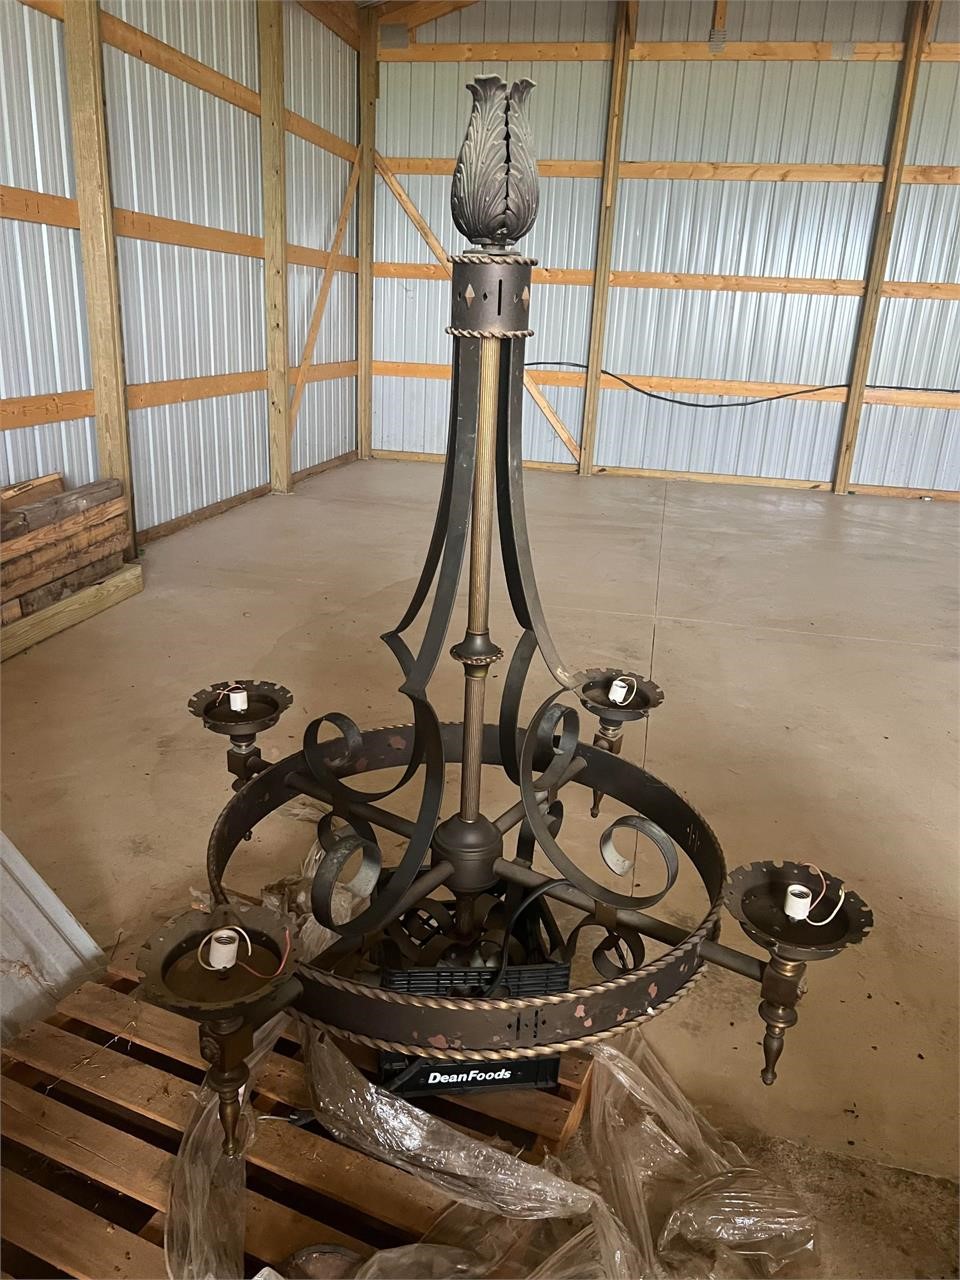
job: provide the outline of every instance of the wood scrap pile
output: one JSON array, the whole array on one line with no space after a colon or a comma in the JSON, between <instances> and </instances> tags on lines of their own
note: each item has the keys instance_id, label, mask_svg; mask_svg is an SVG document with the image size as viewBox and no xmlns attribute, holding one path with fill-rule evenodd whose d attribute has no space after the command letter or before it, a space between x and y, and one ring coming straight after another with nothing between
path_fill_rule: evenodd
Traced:
<instances>
[{"instance_id":1,"label":"wood scrap pile","mask_svg":"<svg viewBox=\"0 0 960 1280\"><path fill-rule=\"evenodd\" d=\"M31 615L122 569L124 551L130 542L128 505L119 479L99 480L66 492L61 474L50 474L0 490L0 615L3 625Z\"/></svg>"}]
</instances>

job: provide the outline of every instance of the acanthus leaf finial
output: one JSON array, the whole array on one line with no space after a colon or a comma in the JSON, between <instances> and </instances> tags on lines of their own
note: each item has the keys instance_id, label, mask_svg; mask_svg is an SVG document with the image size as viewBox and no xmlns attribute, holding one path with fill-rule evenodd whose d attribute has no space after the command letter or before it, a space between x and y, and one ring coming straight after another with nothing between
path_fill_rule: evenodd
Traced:
<instances>
[{"instance_id":1,"label":"acanthus leaf finial","mask_svg":"<svg viewBox=\"0 0 960 1280\"><path fill-rule=\"evenodd\" d=\"M523 78L509 89L498 75L479 76L466 86L474 100L467 131L455 166L451 194L451 211L456 226L473 244L502 249L527 233L533 225L538 212L539 192L528 111L528 97L535 84Z\"/></svg>"}]
</instances>

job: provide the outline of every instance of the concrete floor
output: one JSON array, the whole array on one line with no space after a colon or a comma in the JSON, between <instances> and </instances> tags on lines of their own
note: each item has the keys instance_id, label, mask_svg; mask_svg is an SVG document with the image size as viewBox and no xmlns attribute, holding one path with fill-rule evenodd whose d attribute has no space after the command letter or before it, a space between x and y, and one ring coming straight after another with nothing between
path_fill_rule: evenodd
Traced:
<instances>
[{"instance_id":1,"label":"concrete floor","mask_svg":"<svg viewBox=\"0 0 960 1280\"><path fill-rule=\"evenodd\" d=\"M760 1086L756 988L731 974L712 972L680 1007L654 1023L650 1034L688 1092L720 1123L935 1175L956 1176L958 506L794 491L528 472L531 533L548 615L568 663L648 668L667 694L664 705L627 740L626 752L686 794L718 832L730 865L766 857L811 859L845 876L873 907L877 926L866 943L812 973L798 1028L789 1033L777 1087ZM289 751L312 715L338 708L367 725L408 718L392 660L376 636L400 616L421 563L441 474L433 465L376 462L333 471L301 484L292 497L267 497L147 547L145 593L3 665L3 827L101 943L151 928L203 883L203 856L210 823L229 793L220 743L185 712L186 697L209 681L240 674L280 680L295 692L294 707L262 743L271 759ZM310 828L278 815L248 847L229 880L250 891L292 868L310 841ZM443 659L435 687L442 717L460 718L460 671ZM505 645L514 636L503 591L496 592L493 633ZM592 850L596 826L573 814L564 834ZM743 939L728 919L723 939L737 946Z\"/></svg>"}]
</instances>

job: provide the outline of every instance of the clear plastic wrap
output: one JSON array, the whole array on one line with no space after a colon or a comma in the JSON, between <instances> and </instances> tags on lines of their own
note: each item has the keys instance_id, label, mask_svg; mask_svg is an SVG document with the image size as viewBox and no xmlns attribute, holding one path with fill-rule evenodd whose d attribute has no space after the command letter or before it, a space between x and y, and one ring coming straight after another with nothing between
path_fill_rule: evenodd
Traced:
<instances>
[{"instance_id":1,"label":"clear plastic wrap","mask_svg":"<svg viewBox=\"0 0 960 1280\"><path fill-rule=\"evenodd\" d=\"M692 1255L717 1256L718 1247L752 1264L754 1273L771 1276L785 1264L805 1261L814 1265L817 1260L817 1223L792 1193L750 1166L730 1169L698 1183L675 1205L660 1235L659 1250L665 1261L684 1265Z\"/></svg>"},{"instance_id":2,"label":"clear plastic wrap","mask_svg":"<svg viewBox=\"0 0 960 1280\"><path fill-rule=\"evenodd\" d=\"M320 1124L341 1141L415 1174L419 1174L454 1197L475 1207L517 1217L575 1216L589 1212L593 1198L591 1193L553 1174L467 1136L414 1105L368 1082L317 1024L301 1018L301 1032L312 1103Z\"/></svg>"},{"instance_id":3,"label":"clear plastic wrap","mask_svg":"<svg viewBox=\"0 0 960 1280\"><path fill-rule=\"evenodd\" d=\"M250 1082L243 1090L240 1124L241 1154L229 1157L222 1152L223 1134L218 1115L218 1096L205 1083L200 1089L196 1110L184 1133L177 1155L171 1184L164 1237L166 1269L171 1280L242 1280L244 1273L244 1255L246 1184L244 1153L252 1142L256 1125L249 1102ZM271 1050L288 1019L282 1013L260 1028L254 1039L254 1052L248 1060L251 1083L263 1058Z\"/></svg>"},{"instance_id":4,"label":"clear plastic wrap","mask_svg":"<svg viewBox=\"0 0 960 1280\"><path fill-rule=\"evenodd\" d=\"M804 1262L812 1266L817 1262L817 1223L794 1194L749 1165L737 1145L723 1139L689 1103L638 1031L614 1046L604 1044L595 1051L588 1143L602 1198L622 1222L642 1256L649 1274L676 1274L685 1278L772 1275L787 1263Z\"/></svg>"}]
</instances>

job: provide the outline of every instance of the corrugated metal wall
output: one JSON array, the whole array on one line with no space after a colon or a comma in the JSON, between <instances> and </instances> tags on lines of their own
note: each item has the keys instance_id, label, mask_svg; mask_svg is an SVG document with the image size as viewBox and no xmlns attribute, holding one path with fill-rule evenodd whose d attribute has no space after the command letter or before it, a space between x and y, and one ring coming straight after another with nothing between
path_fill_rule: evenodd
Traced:
<instances>
[{"instance_id":1,"label":"corrugated metal wall","mask_svg":"<svg viewBox=\"0 0 960 1280\"><path fill-rule=\"evenodd\" d=\"M289 109L347 141L356 142L358 130L357 53L297 4L284 5L286 105ZM311 248L330 247L349 180L352 164L288 132L286 146L288 241ZM293 469L302 471L357 448L356 376L307 384L293 435ZM356 274L338 273L333 279L311 363L356 360ZM290 365L299 365L323 273L318 267L288 266L288 337ZM348 221L341 254L357 255L355 206Z\"/></svg>"},{"instance_id":2,"label":"corrugated metal wall","mask_svg":"<svg viewBox=\"0 0 960 1280\"><path fill-rule=\"evenodd\" d=\"M631 62L622 153L624 161L781 163L878 165L884 159L898 72L895 62ZM620 179L612 270L616 271L864 280L880 190L876 182L772 182ZM614 372L673 378L842 385L848 379L861 299L842 293L792 293L614 287L610 295L603 365ZM675 393L691 405L671 405L606 387L601 393L595 465L829 482L834 470L844 408L836 402L784 401L748 406L743 399ZM536 80L532 101L537 155L544 159L602 159L610 70L608 63L475 64L397 61L381 64L377 146L385 156L452 157L458 149L470 106L462 85L480 71ZM854 465L853 482L956 488L957 412L866 405ZM956 387L960 302L884 298L870 381L922 387ZM907 4L793 0L730 0L726 26L728 40L834 41L899 41ZM418 43L613 39L613 4L509 3L487 0L418 29ZM903 189L888 279L957 282L960 255L960 188L908 184ZM444 364L449 361L447 285L433 280L375 280L375 360ZM595 179L545 178L539 223L522 246L548 267L593 267L600 183ZM374 379L374 449L438 453L446 438L448 385L394 376ZM922 68L908 164L960 164L957 64L937 63ZM567 284L535 287L529 360L586 361L592 289ZM707 40L713 13L712 0L647 0L638 8L640 41ZM375 258L379 261L430 263L431 253L386 188L378 186ZM449 177L399 175L399 181L447 248L463 247L449 216ZM528 459L569 462L569 455L528 397L525 409ZM574 436L580 433L583 391L546 387L548 397ZM956 40L941 16L938 40Z\"/></svg>"},{"instance_id":3,"label":"corrugated metal wall","mask_svg":"<svg viewBox=\"0 0 960 1280\"><path fill-rule=\"evenodd\" d=\"M104 77L113 200L117 207L258 236L263 235L258 118L117 49L104 46ZM261 370L266 366L262 259L122 238L116 245L127 380L132 384ZM137 527L142 531L268 482L266 391L130 411L129 428ZM236 4L171 0L161 5L144 0L105 0L104 9L255 89L258 85L256 10L252 0Z\"/></svg>"},{"instance_id":4,"label":"corrugated metal wall","mask_svg":"<svg viewBox=\"0 0 960 1280\"><path fill-rule=\"evenodd\" d=\"M624 160L771 163L882 163L898 69L894 63L773 63L633 62L630 67L622 155ZM624 180L619 184L614 270L862 279L865 275L879 187L875 184ZM604 355L605 367L616 372L665 377L820 384L844 383L848 376L860 305L857 296L620 288L612 290ZM670 406L625 391L603 390L600 399L596 465L825 481L832 475L842 419L840 404L803 401L749 406L737 399L684 395L677 398L725 408ZM728 6L728 39L857 40L898 39L906 6L753 2ZM709 3L641 5L642 38L657 40L707 39L713 9Z\"/></svg>"},{"instance_id":5,"label":"corrugated metal wall","mask_svg":"<svg viewBox=\"0 0 960 1280\"><path fill-rule=\"evenodd\" d=\"M933 409L865 404L852 470L852 483L943 489L960 489L960 410ZM915 387L957 389L960 384L960 300L882 298L876 340L868 377L870 382ZM900 196L887 276L889 280L960 283L960 186L904 186ZM927 64L921 68L906 163L913 164L960 165L960 65ZM956 40L960 32L955 31L940 38Z\"/></svg>"},{"instance_id":6,"label":"corrugated metal wall","mask_svg":"<svg viewBox=\"0 0 960 1280\"><path fill-rule=\"evenodd\" d=\"M90 388L91 376L78 231L2 219L0 225L0 362L0 399ZM0 47L3 51L3 73L0 77L0 184L63 196L75 195L61 23L10 0L0 0ZM63 471L68 484L77 485L97 478L97 451L93 419L0 432L0 484L9 484L51 471Z\"/></svg>"},{"instance_id":7,"label":"corrugated metal wall","mask_svg":"<svg viewBox=\"0 0 960 1280\"><path fill-rule=\"evenodd\" d=\"M103 56L113 204L123 209L259 237L263 235L259 118L107 44ZM116 247L127 382L132 385L264 370L265 360L263 258L120 237ZM130 411L129 426L137 528L143 531L269 482L266 391L256 391ZM20 322L0 325L0 397L21 397L90 389L91 379L79 234L76 230L0 219L0 307ZM5 71L0 79L0 184L57 195L75 197L62 23L11 0L0 0L0 36ZM101 0L105 11L255 90L259 87L256 0ZM286 95L290 109L346 140L355 140L357 125L356 53L312 16L295 4L285 6ZM288 241L317 250L329 247L351 165L295 135L287 134ZM0 431L0 483L14 482L48 470L62 471L69 486L97 477L96 425L90 420ZM292 448L297 471L356 448L356 380L308 384ZM346 361L356 357L356 275L336 275L313 362ZM322 273L318 268L289 267L290 363L298 364ZM356 255L356 230L352 218L341 252Z\"/></svg>"},{"instance_id":8,"label":"corrugated metal wall","mask_svg":"<svg viewBox=\"0 0 960 1280\"><path fill-rule=\"evenodd\" d=\"M463 137L472 102L463 85L478 74L499 73L507 82L526 76L538 84L530 106L536 153L540 159L602 160L609 84L609 66L596 62L381 63L377 147L384 156L455 157ZM500 40L612 40L615 4L602 2L581 5L548 0L534 4L513 2L477 4L419 28L419 42ZM443 331L449 320L449 286L442 281L377 278L374 295L374 360L450 364L450 340ZM545 267L590 269L594 266L600 185L596 178L544 178L541 182L541 206L537 224L521 246ZM374 381L374 449L436 453L446 448L449 384L417 378L377 377ZM528 360L587 360L592 289L583 286L555 285L535 288L530 320L537 335L528 342ZM375 261L432 262L433 256L389 190L377 183ZM401 175L398 180L448 251L462 251L465 245L449 214L449 177ZM571 463L571 456L529 396L525 401L525 456L530 460ZM574 437L580 437L583 392L578 389L544 388L545 394Z\"/></svg>"}]
</instances>

